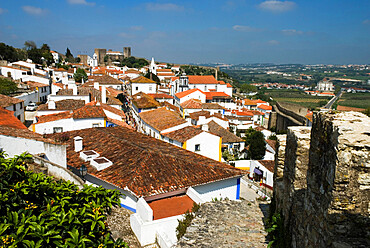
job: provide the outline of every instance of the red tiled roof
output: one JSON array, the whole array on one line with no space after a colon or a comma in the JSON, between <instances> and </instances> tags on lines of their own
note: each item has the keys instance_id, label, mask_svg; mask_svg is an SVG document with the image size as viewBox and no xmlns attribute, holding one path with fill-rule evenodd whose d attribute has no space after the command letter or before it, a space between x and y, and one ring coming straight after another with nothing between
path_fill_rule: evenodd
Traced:
<instances>
[{"instance_id":1,"label":"red tiled roof","mask_svg":"<svg viewBox=\"0 0 370 248\"><path fill-rule=\"evenodd\" d=\"M276 143L278 143L274 140L266 140L266 143L270 145L275 152L276 150Z\"/></svg>"},{"instance_id":2,"label":"red tiled roof","mask_svg":"<svg viewBox=\"0 0 370 248\"><path fill-rule=\"evenodd\" d=\"M199 120L199 116L206 116L204 117L209 118L211 116L209 111L201 110L203 111L199 111L195 112L189 114L190 118L194 120Z\"/></svg>"},{"instance_id":3,"label":"red tiled roof","mask_svg":"<svg viewBox=\"0 0 370 248\"><path fill-rule=\"evenodd\" d=\"M25 101L16 98L10 97L9 96L0 94L0 107L6 108L6 107L14 105L18 103L24 102Z\"/></svg>"},{"instance_id":4,"label":"red tiled roof","mask_svg":"<svg viewBox=\"0 0 370 248\"><path fill-rule=\"evenodd\" d=\"M0 126L4 126L21 129L27 129L27 128L19 119L14 116L14 112L12 111L7 110L1 107L0 108Z\"/></svg>"},{"instance_id":5,"label":"red tiled roof","mask_svg":"<svg viewBox=\"0 0 370 248\"><path fill-rule=\"evenodd\" d=\"M172 111L168 110L165 108L160 108L156 109L139 113L140 118L146 123L154 128L159 131L160 131L182 124L187 123L187 121L186 121L177 114Z\"/></svg>"},{"instance_id":6,"label":"red tiled roof","mask_svg":"<svg viewBox=\"0 0 370 248\"><path fill-rule=\"evenodd\" d=\"M189 75L187 76L189 80L189 84L218 84L218 82L215 78L214 76L210 75L198 76L200 75Z\"/></svg>"},{"instance_id":7,"label":"red tiled roof","mask_svg":"<svg viewBox=\"0 0 370 248\"><path fill-rule=\"evenodd\" d=\"M123 127L131 129L133 128L125 122L124 121L120 121L115 119L107 118L108 121L117 125Z\"/></svg>"},{"instance_id":8,"label":"red tiled roof","mask_svg":"<svg viewBox=\"0 0 370 248\"><path fill-rule=\"evenodd\" d=\"M139 109L147 109L156 108L160 106L159 102L158 102L152 97L147 94L143 93L144 92L140 92L132 96L132 104L136 106Z\"/></svg>"},{"instance_id":9,"label":"red tiled roof","mask_svg":"<svg viewBox=\"0 0 370 248\"><path fill-rule=\"evenodd\" d=\"M209 132L210 132L222 138L222 143L231 143L242 142L243 140L237 136L221 126L214 121L210 121L208 124Z\"/></svg>"},{"instance_id":10,"label":"red tiled roof","mask_svg":"<svg viewBox=\"0 0 370 248\"><path fill-rule=\"evenodd\" d=\"M168 72L172 73L172 70L170 69L158 69L155 71L160 72Z\"/></svg>"},{"instance_id":11,"label":"red tiled roof","mask_svg":"<svg viewBox=\"0 0 370 248\"><path fill-rule=\"evenodd\" d=\"M217 81L220 85L224 85L227 84L223 81Z\"/></svg>"},{"instance_id":12,"label":"red tiled roof","mask_svg":"<svg viewBox=\"0 0 370 248\"><path fill-rule=\"evenodd\" d=\"M259 111L255 110L247 110L250 112L254 115L265 115L265 114Z\"/></svg>"},{"instance_id":13,"label":"red tiled roof","mask_svg":"<svg viewBox=\"0 0 370 248\"><path fill-rule=\"evenodd\" d=\"M164 99L162 98L167 99L174 99L172 98L174 97L167 94L161 93L150 93L146 94L154 98L155 99Z\"/></svg>"},{"instance_id":14,"label":"red tiled roof","mask_svg":"<svg viewBox=\"0 0 370 248\"><path fill-rule=\"evenodd\" d=\"M94 106L86 105L83 107L73 111L72 118L76 119L95 118L105 118L106 116L105 112L104 112L102 107L98 106Z\"/></svg>"},{"instance_id":15,"label":"red tiled roof","mask_svg":"<svg viewBox=\"0 0 370 248\"><path fill-rule=\"evenodd\" d=\"M46 143L57 144L63 144L53 139L43 138L43 136L39 134L33 132L27 129L22 129L11 127L5 126L1 126L0 124L0 135L22 138L33 140L41 141Z\"/></svg>"},{"instance_id":16,"label":"red tiled roof","mask_svg":"<svg viewBox=\"0 0 370 248\"><path fill-rule=\"evenodd\" d=\"M175 94L176 97L181 98L182 98L188 95L197 91L201 92L201 93L205 94L206 93L196 88L192 89L186 91L180 92Z\"/></svg>"},{"instance_id":17,"label":"red tiled roof","mask_svg":"<svg viewBox=\"0 0 370 248\"><path fill-rule=\"evenodd\" d=\"M198 135L203 132L203 131L193 126L189 126L184 128L170 132L166 133L163 133L163 135L171 139L178 141L182 143Z\"/></svg>"},{"instance_id":18,"label":"red tiled roof","mask_svg":"<svg viewBox=\"0 0 370 248\"><path fill-rule=\"evenodd\" d=\"M37 82L31 81L28 81L24 82L24 83L31 87L47 87L50 85Z\"/></svg>"},{"instance_id":19,"label":"red tiled roof","mask_svg":"<svg viewBox=\"0 0 370 248\"><path fill-rule=\"evenodd\" d=\"M245 172L228 165L194 153L129 129L120 127L113 127L111 128L95 128L45 135L48 137L56 138L67 135L70 137L68 141L67 152L67 161L68 165L78 168L83 164L87 167L89 173L122 189L127 188L139 197L145 197L177 190L185 189L189 187L241 176L245 174ZM98 172L87 162L82 161L79 156L79 152L74 152L73 137L78 136L83 137L83 142L84 150L94 150L102 156L112 161L113 165Z\"/></svg>"},{"instance_id":20,"label":"red tiled roof","mask_svg":"<svg viewBox=\"0 0 370 248\"><path fill-rule=\"evenodd\" d=\"M206 99L208 100L212 100L214 98L225 98L229 99L232 97L223 92L204 92L205 95L206 93Z\"/></svg>"},{"instance_id":21,"label":"red tiled roof","mask_svg":"<svg viewBox=\"0 0 370 248\"><path fill-rule=\"evenodd\" d=\"M79 87L77 88L78 92L78 95L82 95L84 96L91 95L91 100L93 101L95 100L101 102L101 91L96 89L93 87ZM107 104L110 105L122 105L122 102L116 98L112 95L110 95L110 91L107 91ZM73 95L73 90L71 89L61 89L55 94L58 95L64 95L69 96Z\"/></svg>"},{"instance_id":22,"label":"red tiled roof","mask_svg":"<svg viewBox=\"0 0 370 248\"><path fill-rule=\"evenodd\" d=\"M273 173L274 171L275 161L271 160L258 160L258 162L262 164L266 169Z\"/></svg>"},{"instance_id":23,"label":"red tiled roof","mask_svg":"<svg viewBox=\"0 0 370 248\"><path fill-rule=\"evenodd\" d=\"M200 109L202 108L202 104L200 100L196 99L190 99L180 104L183 109Z\"/></svg>"},{"instance_id":24,"label":"red tiled roof","mask_svg":"<svg viewBox=\"0 0 370 248\"><path fill-rule=\"evenodd\" d=\"M55 121L63 119L67 119L72 117L72 114L68 111L64 111L66 112L57 113L48 115L44 115L37 117L37 123L34 124L37 124L44 123L48 122Z\"/></svg>"},{"instance_id":25,"label":"red tiled roof","mask_svg":"<svg viewBox=\"0 0 370 248\"><path fill-rule=\"evenodd\" d=\"M99 82L99 84L104 85L123 85L123 82L108 75L103 75L101 76L90 76L89 75L88 80L84 85L89 86L93 86L94 84L94 82Z\"/></svg>"},{"instance_id":26,"label":"red tiled roof","mask_svg":"<svg viewBox=\"0 0 370 248\"><path fill-rule=\"evenodd\" d=\"M55 110L72 110L80 108L84 106L85 105L85 101L83 100L65 99L67 100L63 100L55 102L55 108L56 106ZM54 110L54 109L50 109L48 108L48 104L41 104L38 108L37 110L39 111L48 110Z\"/></svg>"},{"instance_id":27,"label":"red tiled roof","mask_svg":"<svg viewBox=\"0 0 370 248\"><path fill-rule=\"evenodd\" d=\"M257 107L264 110L272 110L272 106L267 105L263 104L262 104Z\"/></svg>"},{"instance_id":28,"label":"red tiled roof","mask_svg":"<svg viewBox=\"0 0 370 248\"><path fill-rule=\"evenodd\" d=\"M9 66L0 66L1 67L3 67L17 70L24 71L30 71L28 70L20 69L15 67Z\"/></svg>"},{"instance_id":29,"label":"red tiled roof","mask_svg":"<svg viewBox=\"0 0 370 248\"><path fill-rule=\"evenodd\" d=\"M143 76L140 76L138 77L129 81L133 82L131 83L148 83L155 84L156 82L150 79Z\"/></svg>"},{"instance_id":30,"label":"red tiled roof","mask_svg":"<svg viewBox=\"0 0 370 248\"><path fill-rule=\"evenodd\" d=\"M190 197L186 195L181 195L183 196L176 196L162 199L150 202L148 204L151 208L153 211L153 220L155 220L179 215L184 214L188 211L191 212L194 202Z\"/></svg>"},{"instance_id":31,"label":"red tiled roof","mask_svg":"<svg viewBox=\"0 0 370 248\"><path fill-rule=\"evenodd\" d=\"M106 104L95 102L97 101L95 101L85 104L88 106L93 106L101 108L113 113L120 116L120 117L125 118L126 116L122 110L116 108Z\"/></svg>"},{"instance_id":32,"label":"red tiled roof","mask_svg":"<svg viewBox=\"0 0 370 248\"><path fill-rule=\"evenodd\" d=\"M232 88L232 85L229 83L226 84L228 88Z\"/></svg>"}]
</instances>

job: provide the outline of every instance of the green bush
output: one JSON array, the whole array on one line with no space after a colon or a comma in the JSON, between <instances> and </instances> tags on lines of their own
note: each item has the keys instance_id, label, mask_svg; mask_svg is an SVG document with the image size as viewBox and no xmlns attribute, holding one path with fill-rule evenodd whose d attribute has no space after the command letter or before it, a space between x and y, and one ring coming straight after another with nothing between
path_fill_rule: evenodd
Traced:
<instances>
[{"instance_id":1,"label":"green bush","mask_svg":"<svg viewBox=\"0 0 370 248\"><path fill-rule=\"evenodd\" d=\"M120 193L114 190L107 190L103 188L84 185L81 189L73 183L62 180L57 181L53 178L42 174L37 174L26 170L27 162L33 158L29 155L24 154L7 159L2 151L0 157L0 247L112 247L127 247L126 243L119 239L115 241L112 237L106 221L112 207L118 205Z\"/></svg>"}]
</instances>

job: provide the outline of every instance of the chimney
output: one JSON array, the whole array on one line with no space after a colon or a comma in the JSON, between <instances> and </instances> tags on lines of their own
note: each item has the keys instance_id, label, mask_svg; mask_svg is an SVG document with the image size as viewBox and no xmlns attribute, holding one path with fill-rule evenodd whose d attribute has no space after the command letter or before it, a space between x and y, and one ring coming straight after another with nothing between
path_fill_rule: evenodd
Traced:
<instances>
[{"instance_id":1,"label":"chimney","mask_svg":"<svg viewBox=\"0 0 370 248\"><path fill-rule=\"evenodd\" d=\"M83 148L83 138L79 136L75 136L77 137L74 137L74 148L75 152L78 152L82 150Z\"/></svg>"},{"instance_id":2,"label":"chimney","mask_svg":"<svg viewBox=\"0 0 370 248\"><path fill-rule=\"evenodd\" d=\"M73 87L72 85L73 95L77 95L77 87L75 84Z\"/></svg>"},{"instance_id":3,"label":"chimney","mask_svg":"<svg viewBox=\"0 0 370 248\"><path fill-rule=\"evenodd\" d=\"M48 105L48 109L56 109L56 106L55 101L51 100L49 100Z\"/></svg>"},{"instance_id":4,"label":"chimney","mask_svg":"<svg viewBox=\"0 0 370 248\"><path fill-rule=\"evenodd\" d=\"M207 131L208 133L209 129L208 124L203 124L202 126L202 130L205 131Z\"/></svg>"},{"instance_id":5,"label":"chimney","mask_svg":"<svg viewBox=\"0 0 370 248\"><path fill-rule=\"evenodd\" d=\"M101 102L105 104L106 104L106 90L105 86L102 86L102 90L101 97L102 98Z\"/></svg>"},{"instance_id":6,"label":"chimney","mask_svg":"<svg viewBox=\"0 0 370 248\"><path fill-rule=\"evenodd\" d=\"M94 88L98 90L99 90L99 82L94 82Z\"/></svg>"}]
</instances>

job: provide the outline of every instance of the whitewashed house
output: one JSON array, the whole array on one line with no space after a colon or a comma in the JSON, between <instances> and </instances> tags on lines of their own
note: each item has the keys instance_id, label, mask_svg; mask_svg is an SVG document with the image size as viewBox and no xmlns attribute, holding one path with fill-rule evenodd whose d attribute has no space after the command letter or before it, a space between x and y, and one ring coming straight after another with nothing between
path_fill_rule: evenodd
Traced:
<instances>
[{"instance_id":1,"label":"whitewashed house","mask_svg":"<svg viewBox=\"0 0 370 248\"><path fill-rule=\"evenodd\" d=\"M187 150L209 158L213 159L217 161L221 161L221 149L222 139L213 132L208 132L208 127L203 127L203 129L200 129L193 126L188 126L174 131L162 133L162 140Z\"/></svg>"},{"instance_id":2,"label":"whitewashed house","mask_svg":"<svg viewBox=\"0 0 370 248\"><path fill-rule=\"evenodd\" d=\"M68 165L77 173L79 168L83 165L87 166L88 174L84 177L88 184L99 185L107 188L119 190L122 194L121 205L135 213L130 216L130 225L141 245L144 246L158 242L161 247L170 247L176 243L176 228L179 220L187 210L191 209L194 203L203 203L216 198L228 198L232 200L240 199L240 179L246 173L228 165L185 150L167 143L122 127L114 127L112 128L102 128L86 129L64 133L57 133L49 136L57 139L68 135L67 158Z\"/></svg>"},{"instance_id":3,"label":"whitewashed house","mask_svg":"<svg viewBox=\"0 0 370 248\"><path fill-rule=\"evenodd\" d=\"M25 121L24 110L24 101L20 99L11 97L10 96L2 95L0 93L0 107L2 107L10 111L12 111L14 112L14 116L18 118L22 123Z\"/></svg>"},{"instance_id":4,"label":"whitewashed house","mask_svg":"<svg viewBox=\"0 0 370 248\"><path fill-rule=\"evenodd\" d=\"M130 80L131 95L134 95L140 92L147 93L145 94L152 93L156 93L157 91L157 85L155 81L149 79L142 76L140 76L138 77Z\"/></svg>"}]
</instances>

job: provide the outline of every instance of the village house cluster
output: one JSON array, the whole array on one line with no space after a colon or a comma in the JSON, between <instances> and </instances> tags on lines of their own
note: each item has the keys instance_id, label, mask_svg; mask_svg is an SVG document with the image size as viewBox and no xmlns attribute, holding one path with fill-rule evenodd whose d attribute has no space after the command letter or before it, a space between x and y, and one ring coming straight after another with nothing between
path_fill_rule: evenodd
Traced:
<instances>
[{"instance_id":1,"label":"village house cluster","mask_svg":"<svg viewBox=\"0 0 370 248\"><path fill-rule=\"evenodd\" d=\"M168 67L166 63L156 63L153 58L149 65L140 69L114 66L99 66L97 53L90 63L72 64L70 69L40 66L29 61L21 61L0 66L0 75L16 82L19 89L18 93L10 96L0 95L0 147L12 156L26 151L78 174L86 170L85 183L116 189L122 192L121 205L133 212L130 220L132 229L142 245L152 244L157 240L162 247L169 247L176 242L175 228L185 212L195 203L203 203L216 198L226 198L237 201L240 197L240 186L246 178L254 178L267 188L272 190L275 148L276 142L268 139L273 133L266 129L272 110L269 103L261 100L239 99L233 97L233 86L213 76L206 75L200 76L182 74L179 66ZM266 151L263 160L247 160L245 143L242 137L250 127L263 133L266 144ZM89 79L76 82L73 77L79 67L85 71ZM222 157L225 152L237 156L232 166ZM160 83L143 76L149 72L159 77ZM36 103L35 111L25 111L26 107ZM105 51L113 56L125 55ZM30 123L25 127L26 114Z\"/></svg>"}]
</instances>

